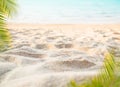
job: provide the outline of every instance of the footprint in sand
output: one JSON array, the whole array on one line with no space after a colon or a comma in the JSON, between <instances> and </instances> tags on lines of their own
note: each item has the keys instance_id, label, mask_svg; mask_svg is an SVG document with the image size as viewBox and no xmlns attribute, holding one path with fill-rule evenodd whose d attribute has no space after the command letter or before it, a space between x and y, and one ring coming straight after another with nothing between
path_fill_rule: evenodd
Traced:
<instances>
[{"instance_id":1,"label":"footprint in sand","mask_svg":"<svg viewBox=\"0 0 120 87\"><path fill-rule=\"evenodd\" d=\"M17 61L18 60L18 61L20 60L21 61L21 60L25 60L25 63L27 60L31 62L32 61L32 62L37 62L33 60L40 60L46 58L47 54L42 51L39 51L40 50L35 49L28 46L24 46L19 48L16 48L12 50L7 51L5 53L6 56L8 56L7 59L10 59L10 61L14 61L14 60ZM8 55L10 55L8 56ZM16 57L16 56L18 56ZM10 56L10 57L9 56ZM9 61L9 60L8 61Z\"/></svg>"},{"instance_id":2,"label":"footprint in sand","mask_svg":"<svg viewBox=\"0 0 120 87\"><path fill-rule=\"evenodd\" d=\"M25 46L31 47L30 46L32 45L28 43L24 43L26 44L21 44L17 45L19 44L13 44L16 46L13 48L21 48Z\"/></svg>"},{"instance_id":3,"label":"footprint in sand","mask_svg":"<svg viewBox=\"0 0 120 87\"><path fill-rule=\"evenodd\" d=\"M72 48L73 46L73 44L71 43L62 43L60 44L56 44L55 47L59 49L66 48Z\"/></svg>"},{"instance_id":4,"label":"footprint in sand","mask_svg":"<svg viewBox=\"0 0 120 87\"><path fill-rule=\"evenodd\" d=\"M61 51L56 51L54 52L53 50L53 54L50 55L50 57L55 57L66 58L74 56L85 55L83 52L79 52L78 50L70 50L72 51L64 50L59 50Z\"/></svg>"},{"instance_id":5,"label":"footprint in sand","mask_svg":"<svg viewBox=\"0 0 120 87\"><path fill-rule=\"evenodd\" d=\"M34 59L36 58L30 58L22 56L17 56L13 54L13 55L6 54L8 55L3 55L1 56L5 62L14 63L16 65L27 65L40 63L42 61L43 62L45 60L41 59L43 60L39 60L38 58Z\"/></svg>"},{"instance_id":6,"label":"footprint in sand","mask_svg":"<svg viewBox=\"0 0 120 87\"><path fill-rule=\"evenodd\" d=\"M113 32L113 39L116 41L120 42L120 32Z\"/></svg>"},{"instance_id":7,"label":"footprint in sand","mask_svg":"<svg viewBox=\"0 0 120 87\"><path fill-rule=\"evenodd\" d=\"M56 41L55 47L59 49L66 48L73 48L73 44L72 41L66 41L68 40L64 41L62 40L57 42Z\"/></svg>"},{"instance_id":8,"label":"footprint in sand","mask_svg":"<svg viewBox=\"0 0 120 87\"><path fill-rule=\"evenodd\" d=\"M16 52L10 52L6 53L9 54L21 56L33 58L43 58L47 55L38 53L32 53L24 51L20 51Z\"/></svg>"},{"instance_id":9,"label":"footprint in sand","mask_svg":"<svg viewBox=\"0 0 120 87\"><path fill-rule=\"evenodd\" d=\"M37 49L42 49L46 50L50 48L49 47L47 44L38 44L34 47Z\"/></svg>"},{"instance_id":10,"label":"footprint in sand","mask_svg":"<svg viewBox=\"0 0 120 87\"><path fill-rule=\"evenodd\" d=\"M42 66L49 70L57 71L61 71L59 72L64 71L78 70L83 69L90 68L96 65L94 63L87 60L64 60L60 61L54 61L48 62Z\"/></svg>"}]
</instances>

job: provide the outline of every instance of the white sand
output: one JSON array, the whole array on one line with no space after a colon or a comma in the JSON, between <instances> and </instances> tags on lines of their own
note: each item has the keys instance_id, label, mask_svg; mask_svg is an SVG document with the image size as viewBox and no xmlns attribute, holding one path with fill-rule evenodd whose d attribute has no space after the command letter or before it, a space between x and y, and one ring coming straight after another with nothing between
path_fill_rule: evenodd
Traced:
<instances>
[{"instance_id":1,"label":"white sand","mask_svg":"<svg viewBox=\"0 0 120 87\"><path fill-rule=\"evenodd\" d=\"M3 53L1 53L0 64L0 87L66 87L66 86L70 81L71 80L76 80L77 82L81 82L85 79L90 79L88 78L94 75L95 75L100 68L103 62L104 56L107 51L107 49L115 49L115 51L118 51L120 47L120 33L119 28L120 28L119 24L103 25L40 25L20 24L9 24L8 26L12 35L13 39L13 47L9 50ZM119 56L119 53L117 53L116 56Z\"/></svg>"}]
</instances>

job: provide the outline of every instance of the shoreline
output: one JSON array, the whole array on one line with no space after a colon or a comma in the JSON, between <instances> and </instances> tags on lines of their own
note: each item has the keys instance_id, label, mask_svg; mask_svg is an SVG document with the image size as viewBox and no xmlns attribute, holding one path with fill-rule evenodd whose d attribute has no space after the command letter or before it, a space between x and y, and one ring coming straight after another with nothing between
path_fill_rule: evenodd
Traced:
<instances>
[{"instance_id":1,"label":"shoreline","mask_svg":"<svg viewBox=\"0 0 120 87\"><path fill-rule=\"evenodd\" d=\"M117 31L115 32L119 31L120 27L120 23L116 24L36 24L22 23L8 23L7 27L8 27L9 30L13 30L16 31L21 30L19 31L24 30L28 29L26 30L32 29L30 30L39 29L41 33L42 30L43 32L46 31L52 31L59 32L63 33L68 36L72 36L70 37L77 35L88 32L89 34L89 31L96 31L100 30L101 32L101 30L105 32L113 31Z\"/></svg>"},{"instance_id":2,"label":"shoreline","mask_svg":"<svg viewBox=\"0 0 120 87\"><path fill-rule=\"evenodd\" d=\"M37 24L23 23L7 23L8 30L9 29L14 29L12 30L16 29L14 30L19 29L42 29L51 30L55 30L64 31L62 32L67 31L65 32L72 31L78 31L76 32L80 31L78 32L82 31L86 31L85 32L89 30L106 30L104 31L109 30L119 30L120 28L120 23L112 24Z\"/></svg>"}]
</instances>

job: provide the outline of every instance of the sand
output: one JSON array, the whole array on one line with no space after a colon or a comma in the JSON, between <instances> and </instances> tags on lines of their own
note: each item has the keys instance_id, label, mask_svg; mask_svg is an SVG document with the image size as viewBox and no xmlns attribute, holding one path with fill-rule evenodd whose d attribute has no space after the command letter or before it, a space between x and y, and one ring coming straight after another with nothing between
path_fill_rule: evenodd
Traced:
<instances>
[{"instance_id":1,"label":"sand","mask_svg":"<svg viewBox=\"0 0 120 87\"><path fill-rule=\"evenodd\" d=\"M13 39L12 46L9 50L0 54L0 87L66 87L68 83L72 80L74 80L80 83L84 81L86 79L88 79L97 74L99 70L102 66L105 54L109 51L108 50L114 49L116 53L116 56L119 56L120 42L120 24L43 24L10 24L9 22L8 27Z\"/></svg>"}]
</instances>

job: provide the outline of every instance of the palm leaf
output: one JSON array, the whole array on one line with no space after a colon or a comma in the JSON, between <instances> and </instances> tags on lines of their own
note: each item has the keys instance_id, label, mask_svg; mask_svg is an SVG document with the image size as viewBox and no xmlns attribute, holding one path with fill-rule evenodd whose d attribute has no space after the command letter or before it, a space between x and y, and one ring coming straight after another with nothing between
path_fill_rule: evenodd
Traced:
<instances>
[{"instance_id":1,"label":"palm leaf","mask_svg":"<svg viewBox=\"0 0 120 87\"><path fill-rule=\"evenodd\" d=\"M9 16L13 15L16 11L17 3L16 5L16 0L0 0L1 4L0 2L0 13L1 11L4 15Z\"/></svg>"},{"instance_id":2,"label":"palm leaf","mask_svg":"<svg viewBox=\"0 0 120 87\"><path fill-rule=\"evenodd\" d=\"M120 69L118 65L116 64L115 59L112 53L108 53L105 58L104 64L104 68L100 71L100 73L91 79L91 80L79 85L77 84L75 83L77 82L71 81L71 82L69 87L120 87L120 77L119 73Z\"/></svg>"},{"instance_id":3,"label":"palm leaf","mask_svg":"<svg viewBox=\"0 0 120 87\"><path fill-rule=\"evenodd\" d=\"M11 37L9 32L6 26L6 18L11 16L16 12L16 8L17 4L16 6L16 0L0 0L0 51L3 51L9 48L10 46L11 41Z\"/></svg>"}]
</instances>

